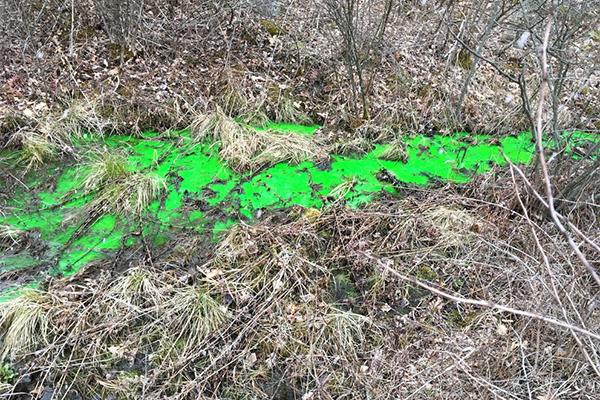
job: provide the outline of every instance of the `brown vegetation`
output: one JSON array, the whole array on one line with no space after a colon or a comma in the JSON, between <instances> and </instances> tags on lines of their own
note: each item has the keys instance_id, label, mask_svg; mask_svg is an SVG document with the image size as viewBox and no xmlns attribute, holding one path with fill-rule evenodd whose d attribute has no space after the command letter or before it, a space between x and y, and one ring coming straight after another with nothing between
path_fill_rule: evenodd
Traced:
<instances>
[{"instance_id":1,"label":"brown vegetation","mask_svg":"<svg viewBox=\"0 0 600 400\"><path fill-rule=\"evenodd\" d=\"M0 398L60 399L193 399L433 399L596 399L600 397L599 230L600 161L595 148L576 148L577 162L567 156L559 131L600 130L598 1L407 1L371 0L206 1L0 0L0 147L20 149L18 160L0 160L0 196L10 196L10 183L53 159L88 156L73 152L73 142L88 133L107 135L189 127L196 139L218 141L221 155L235 170L254 171L280 161L320 160L326 153L353 154L369 151L377 141L392 142L382 159L404 160L405 151L397 135L464 130L502 135L528 129L536 134L537 164L524 171L512 165L457 188L398 188L403 198L383 198L359 210L346 208L340 199L324 210L294 209L267 215L257 225L236 224L216 245L203 236L183 235L161 249L144 244L71 278L48 278L40 287L0 305ZM81 189L102 193L87 212L104 209L138 214L164 187L155 177L129 172L117 153L91 155L90 172ZM268 120L323 123L322 139L249 131L247 124L261 125ZM29 234L0 225L0 250L27 244ZM555 151L544 149L543 135L555 139Z\"/></svg>"},{"instance_id":2,"label":"brown vegetation","mask_svg":"<svg viewBox=\"0 0 600 400\"><path fill-rule=\"evenodd\" d=\"M415 192L405 200L386 201L357 211L338 205L322 212L302 211L290 219L270 218L254 226L237 225L221 240L206 263L188 265L181 259L157 258L121 274L104 267L100 277L88 280L85 272L73 281L51 280L43 291L32 291L10 302L2 313L3 352L16 362L19 378L14 381L15 391L47 392L56 397L79 395L84 398L305 398L495 398L502 397L595 399L599 394L593 367L598 341L589 330L600 322L591 302L596 288L552 225L539 219L533 220L486 197L475 199L446 190ZM498 199L517 198L508 176L503 187L482 181L476 190L498 194ZM470 301L456 302L437 292ZM547 256L550 269L539 260ZM584 328L570 332L569 326Z\"/></svg>"}]
</instances>

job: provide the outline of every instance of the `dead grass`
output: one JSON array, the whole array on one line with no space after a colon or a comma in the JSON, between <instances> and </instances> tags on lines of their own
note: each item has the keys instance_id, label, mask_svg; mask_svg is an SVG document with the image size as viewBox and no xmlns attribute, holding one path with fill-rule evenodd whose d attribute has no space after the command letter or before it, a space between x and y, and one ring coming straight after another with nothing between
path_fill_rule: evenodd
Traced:
<instances>
[{"instance_id":1,"label":"dead grass","mask_svg":"<svg viewBox=\"0 0 600 400\"><path fill-rule=\"evenodd\" d=\"M468 245L471 240L475 237L473 230L480 229L493 229L489 226L484 226L483 222L478 223L476 216L464 210L455 207L441 206L437 206L425 211L426 218L433 224L440 234L440 242L445 244L458 246L463 245Z\"/></svg>"},{"instance_id":2,"label":"dead grass","mask_svg":"<svg viewBox=\"0 0 600 400\"><path fill-rule=\"evenodd\" d=\"M60 113L51 112L47 110L29 111L27 118L23 116L17 122L5 124L9 136L6 146L19 148L18 164L24 166L25 171L39 169L47 163L56 160L62 155L78 157L75 146L86 134L103 135L115 132L117 124L110 119L97 115L97 103L87 100L74 100Z\"/></svg>"},{"instance_id":3,"label":"dead grass","mask_svg":"<svg viewBox=\"0 0 600 400\"><path fill-rule=\"evenodd\" d=\"M221 110L227 115L231 117L236 117L249 114L256 112L261 109L262 102L253 96L249 89L250 85L245 81L244 77L240 77L228 76L223 82L217 83L215 101Z\"/></svg>"},{"instance_id":4,"label":"dead grass","mask_svg":"<svg viewBox=\"0 0 600 400\"><path fill-rule=\"evenodd\" d=\"M274 119L279 122L290 122L300 124L308 124L312 123L311 119L304 113L300 109L300 104L293 99L290 95L285 93L285 91L281 91L273 106Z\"/></svg>"},{"instance_id":5,"label":"dead grass","mask_svg":"<svg viewBox=\"0 0 600 400\"><path fill-rule=\"evenodd\" d=\"M21 230L5 224L0 224L0 248L5 249L10 248L19 244L23 238L24 232Z\"/></svg>"},{"instance_id":6,"label":"dead grass","mask_svg":"<svg viewBox=\"0 0 600 400\"><path fill-rule=\"evenodd\" d=\"M107 149L103 149L92 154L90 162L88 163L90 171L83 183L83 188L87 191L97 190L105 185L125 178L131 173L128 169L128 163L126 157L122 154L115 150L111 151Z\"/></svg>"},{"instance_id":7,"label":"dead grass","mask_svg":"<svg viewBox=\"0 0 600 400\"><path fill-rule=\"evenodd\" d=\"M572 273L573 259L556 232L543 220L536 221L544 247L553 260L552 276L540 265L528 223L513 211L496 203L484 203L444 190L415 191L411 197L352 210L337 203L321 212L306 211L297 218L278 216L253 225L238 224L225 235L207 260L189 269L187 260L153 258L152 265L137 265L124 275L111 275L109 265L94 279L54 280L46 294L11 303L0 303L2 347L19 365L21 388L51 387L57 392L90 397L195 399L199 398L385 398L442 399L546 398L560 392L563 398L594 399L599 395L590 361L582 354L598 352L598 344L581 335L582 346L565 330L523 317L445 300L386 271L383 265L464 297L493 301L580 324L577 313L584 310L595 290L589 278ZM583 308L564 308L552 297L551 283L566 289L564 301ZM593 309L584 323L592 331L600 318ZM505 200L511 190L495 193Z\"/></svg>"},{"instance_id":8,"label":"dead grass","mask_svg":"<svg viewBox=\"0 0 600 400\"><path fill-rule=\"evenodd\" d=\"M260 150L255 156L255 162L261 165L273 165L282 162L288 162L296 164L306 160L314 160L326 156L323 150L318 147L310 137L294 134L285 134L273 131L261 131L259 134L261 142Z\"/></svg>"},{"instance_id":9,"label":"dead grass","mask_svg":"<svg viewBox=\"0 0 600 400\"><path fill-rule=\"evenodd\" d=\"M132 173L121 179L104 185L94 199L88 206L88 210L98 211L102 214L115 212L126 215L139 215L143 213L147 207L165 188L163 180L155 176L149 175L142 173Z\"/></svg>"},{"instance_id":10,"label":"dead grass","mask_svg":"<svg viewBox=\"0 0 600 400\"><path fill-rule=\"evenodd\" d=\"M329 194L337 200L328 209L296 212L301 218L281 217L252 225L239 224L228 231L206 261L195 262L193 240L184 243L181 257L152 258L148 265L135 265L123 275L53 281L48 292L38 291L0 305L0 340L2 354L20 366L19 390L39 391L42 386L83 398L198 398L199 394L211 398L426 398L543 398L561 392L572 398L595 399L599 394L591 361L600 349L591 339L519 316L448 301L389 273L387 267L463 297L493 301L559 319L594 330L600 316L589 305L596 293L588 278L578 273L569 249L542 217L532 223L551 259L551 270L541 268L539 250L534 247L530 223L508 203L515 198L511 186L493 186L489 175L471 187L485 202L443 190L415 190L407 199L381 202L356 211L343 207L343 198L356 182L348 179ZM104 150L90 156L89 173L81 189L98 193L87 212L139 214L161 193L163 183L154 177L130 171L125 155ZM305 152L304 137L254 131L219 112L196 120L193 130L198 140L219 141L226 158L235 154L253 168L283 160L297 162L317 155ZM558 301L551 288L558 287L565 297ZM591 223L590 237L597 237L596 227ZM14 240L8 229L4 240Z\"/></svg>"},{"instance_id":11,"label":"dead grass","mask_svg":"<svg viewBox=\"0 0 600 400\"><path fill-rule=\"evenodd\" d=\"M99 114L99 100L83 99L78 99L70 102L60 116L49 122L47 128L49 135L55 136L64 135L72 139L81 139L85 134L104 135L113 134L118 128L118 124L110 118Z\"/></svg>"},{"instance_id":12,"label":"dead grass","mask_svg":"<svg viewBox=\"0 0 600 400\"><path fill-rule=\"evenodd\" d=\"M379 156L378 158L391 161L399 161L406 162L408 158L408 155L405 142L401 139L397 139L392 142L389 145Z\"/></svg>"},{"instance_id":13,"label":"dead grass","mask_svg":"<svg viewBox=\"0 0 600 400\"><path fill-rule=\"evenodd\" d=\"M47 139L48 138L36 132L25 130L21 130L11 138L11 142L15 141L19 142L21 148L17 160L18 164L23 165L25 170L26 171L38 169L50 161L54 160L58 157L59 149L56 144Z\"/></svg>"},{"instance_id":14,"label":"dead grass","mask_svg":"<svg viewBox=\"0 0 600 400\"><path fill-rule=\"evenodd\" d=\"M221 109L217 109L213 114L203 114L198 116L189 127L197 141L208 140L220 143L220 155L233 168L238 171L255 170L281 162L287 162L296 163L325 156L324 151L315 143L311 137L270 131L256 131L247 125L236 121L226 115Z\"/></svg>"},{"instance_id":15,"label":"dead grass","mask_svg":"<svg viewBox=\"0 0 600 400\"><path fill-rule=\"evenodd\" d=\"M109 291L110 295L127 305L138 306L144 306L146 302L157 307L166 301L162 288L165 285L158 280L159 276L153 273L148 269L140 267L133 267L125 275L116 280Z\"/></svg>"},{"instance_id":16,"label":"dead grass","mask_svg":"<svg viewBox=\"0 0 600 400\"><path fill-rule=\"evenodd\" d=\"M82 190L86 193L97 192L93 199L86 207L89 213L96 215L102 215L106 213L113 213L140 215L153 200L158 197L165 188L165 183L159 177L141 172L132 172L124 155L105 149L91 155L88 164L89 172L82 185Z\"/></svg>"},{"instance_id":17,"label":"dead grass","mask_svg":"<svg viewBox=\"0 0 600 400\"><path fill-rule=\"evenodd\" d=\"M397 136L393 130L389 128L376 125L372 123L362 123L358 128L353 128L351 122L347 121L345 116L340 116L336 121L328 124L323 129L319 139L328 149L329 153L347 156L361 156L373 150L376 143L389 143L392 138Z\"/></svg>"},{"instance_id":18,"label":"dead grass","mask_svg":"<svg viewBox=\"0 0 600 400\"><path fill-rule=\"evenodd\" d=\"M17 354L22 354L35 349L37 346L47 344L50 331L50 318L48 314L49 305L49 297L43 292L31 289L26 289L19 296L4 303L0 309L0 326L3 333L0 348L0 358L4 358L9 357L14 358Z\"/></svg>"},{"instance_id":19,"label":"dead grass","mask_svg":"<svg viewBox=\"0 0 600 400\"><path fill-rule=\"evenodd\" d=\"M367 139L360 137L355 137L357 138L349 139L339 138L329 147L332 154L347 156L360 156L365 154L373 149L373 143Z\"/></svg>"},{"instance_id":20,"label":"dead grass","mask_svg":"<svg viewBox=\"0 0 600 400\"><path fill-rule=\"evenodd\" d=\"M174 295L163 304L164 310L162 317L162 322L164 326L169 326L175 339L171 346L179 345L186 350L194 351L212 333L216 331L227 322L230 316L227 308L207 293L201 289L190 287L184 287L176 292Z\"/></svg>"}]
</instances>

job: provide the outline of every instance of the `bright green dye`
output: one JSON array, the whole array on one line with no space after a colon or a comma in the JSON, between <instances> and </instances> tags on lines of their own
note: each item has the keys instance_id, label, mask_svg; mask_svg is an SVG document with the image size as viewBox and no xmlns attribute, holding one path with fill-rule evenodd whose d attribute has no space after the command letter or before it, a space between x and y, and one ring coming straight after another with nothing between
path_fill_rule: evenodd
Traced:
<instances>
[{"instance_id":1,"label":"bright green dye","mask_svg":"<svg viewBox=\"0 0 600 400\"><path fill-rule=\"evenodd\" d=\"M506 158L515 163L528 164L533 160L534 150L531 135L527 133L506 137L494 142L490 136L460 133L450 136L409 136L404 138L408 156L406 162L381 160L378 156L390 145L378 145L369 153L361 157L332 156L330 167L321 168L311 161L294 165L280 163L255 174L237 174L218 158L218 147L213 144L195 144L185 130L164 135L149 133L140 138L128 136L110 136L99 143L90 138L83 146L103 146L112 151L126 152L130 170L152 173L164 179L168 188L162 197L151 203L141 220L106 214L88 226L82 207L92 200L92 196L83 196L77 190L89 172L86 166L70 165L55 165L26 178L30 191L17 187L11 201L2 207L5 211L0 223L24 230L37 232L46 246L41 256L34 257L27 252L0 256L0 271L27 270L44 264L49 274L71 275L87 264L139 242L140 236L148 238L147 244L164 245L172 234L186 230L215 237L239 220L252 220L264 211L297 206L320 208L342 195L351 208L369 202L381 192L396 193L397 187L378 178L383 171L408 185L426 185L436 180L466 183L475 175L506 164ZM287 133L313 135L319 127L271 123L264 127ZM600 140L598 136L575 132L569 139L567 151L586 142Z\"/></svg>"}]
</instances>

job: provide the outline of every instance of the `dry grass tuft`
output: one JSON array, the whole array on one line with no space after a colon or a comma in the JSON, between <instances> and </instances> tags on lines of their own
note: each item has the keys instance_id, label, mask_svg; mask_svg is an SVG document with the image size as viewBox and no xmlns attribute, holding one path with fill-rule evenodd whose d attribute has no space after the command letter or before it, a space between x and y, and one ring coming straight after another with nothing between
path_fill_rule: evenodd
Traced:
<instances>
[{"instance_id":1,"label":"dry grass tuft","mask_svg":"<svg viewBox=\"0 0 600 400\"><path fill-rule=\"evenodd\" d=\"M90 171L83 183L83 188L87 191L91 191L96 190L111 182L115 182L124 178L132 173L128 170L128 162L125 156L117 152L104 149L92 155L92 159L89 163Z\"/></svg>"},{"instance_id":2,"label":"dry grass tuft","mask_svg":"<svg viewBox=\"0 0 600 400\"><path fill-rule=\"evenodd\" d=\"M243 170L250 169L254 166L253 157L259 151L260 143L259 135L248 126L237 122L228 116L221 110L218 109L215 113L208 115L199 115L193 122L191 126L192 133L197 140L210 140L219 143L221 147L220 152L221 157L229 163L235 170Z\"/></svg>"},{"instance_id":3,"label":"dry grass tuft","mask_svg":"<svg viewBox=\"0 0 600 400\"><path fill-rule=\"evenodd\" d=\"M61 115L57 117L52 116L53 120L48 119L45 128L49 136L64 136L70 139L79 139L89 133L99 135L111 134L116 130L117 124L107 117L99 115L98 108L100 107L96 101L85 99L74 100L66 107Z\"/></svg>"},{"instance_id":4,"label":"dry grass tuft","mask_svg":"<svg viewBox=\"0 0 600 400\"><path fill-rule=\"evenodd\" d=\"M474 215L464 210L459 209L455 207L437 206L425 211L425 217L440 233L441 242L450 245L463 245L474 238L473 231L478 222Z\"/></svg>"},{"instance_id":5,"label":"dry grass tuft","mask_svg":"<svg viewBox=\"0 0 600 400\"><path fill-rule=\"evenodd\" d=\"M284 94L283 90L281 94L278 98L274 106L273 105L274 111L275 120L279 122L290 122L300 124L308 124L312 123L311 119L305 114L300 110L300 105L296 102L288 95Z\"/></svg>"},{"instance_id":6,"label":"dry grass tuft","mask_svg":"<svg viewBox=\"0 0 600 400\"><path fill-rule=\"evenodd\" d=\"M349 311L340 310L330 306L328 311L311 323L312 329L316 329L313 340L320 348L327 349L333 354L342 354L351 355L364 344L367 336L364 330L366 328L376 330L372 327L368 327L370 324L370 319L366 316Z\"/></svg>"},{"instance_id":7,"label":"dry grass tuft","mask_svg":"<svg viewBox=\"0 0 600 400\"><path fill-rule=\"evenodd\" d=\"M88 193L94 191L98 192L87 207L90 212L103 214L114 212L124 214L141 214L146 208L166 187L163 179L158 177L140 172L132 172L124 155L104 150L92 156L89 166L90 171L82 185L82 189Z\"/></svg>"},{"instance_id":8,"label":"dry grass tuft","mask_svg":"<svg viewBox=\"0 0 600 400\"><path fill-rule=\"evenodd\" d=\"M0 303L0 325L1 335L0 354L2 359L8 356L13 358L20 354L34 350L39 346L48 344L48 339L50 331L49 317L48 310L50 305L49 299L45 293L32 289L26 289L17 297L7 301Z\"/></svg>"},{"instance_id":9,"label":"dry grass tuft","mask_svg":"<svg viewBox=\"0 0 600 400\"><path fill-rule=\"evenodd\" d=\"M408 159L408 155L405 143L402 139L397 139L388 145L389 146L380 154L378 158L385 160L394 161L401 161L405 163Z\"/></svg>"},{"instance_id":10,"label":"dry grass tuft","mask_svg":"<svg viewBox=\"0 0 600 400\"><path fill-rule=\"evenodd\" d=\"M26 171L39 168L47 163L56 159L61 155L77 156L75 148L75 143L83 138L88 133L99 135L109 134L115 132L117 126L112 120L99 116L96 103L85 100L77 100L72 102L61 114L57 114L45 111L31 112L17 122L5 128L14 130L8 133L10 137L7 142L6 146L15 146L20 149L18 162L25 167Z\"/></svg>"},{"instance_id":11,"label":"dry grass tuft","mask_svg":"<svg viewBox=\"0 0 600 400\"><path fill-rule=\"evenodd\" d=\"M306 160L313 160L325 156L324 151L317 146L311 137L294 134L285 134L272 131L264 131L258 132L261 142L260 150L255 157L255 162L261 165L272 165L281 162L299 163Z\"/></svg>"},{"instance_id":12,"label":"dry grass tuft","mask_svg":"<svg viewBox=\"0 0 600 400\"><path fill-rule=\"evenodd\" d=\"M38 169L48 162L54 160L58 157L59 149L56 144L50 141L47 137L43 136L36 132L26 130L22 130L13 136L12 140L19 142L21 147L18 158L18 163L24 166L26 171Z\"/></svg>"},{"instance_id":13,"label":"dry grass tuft","mask_svg":"<svg viewBox=\"0 0 600 400\"><path fill-rule=\"evenodd\" d=\"M164 313L162 316L165 326L169 326L171 335L174 340L173 344L179 341L183 341L182 347L186 349L193 350L203 342L207 336L219 329L230 317L226 307L223 306L207 293L203 290L195 287L185 287L178 290L164 305Z\"/></svg>"},{"instance_id":14,"label":"dry grass tuft","mask_svg":"<svg viewBox=\"0 0 600 400\"><path fill-rule=\"evenodd\" d=\"M292 134L279 133L271 131L257 131L242 123L237 122L228 116L219 108L215 113L208 115L199 115L190 126L192 133L197 140L210 140L220 143L220 156L230 164L237 171L254 170L281 162L290 162L295 163L324 156L325 152L316 145L311 137Z\"/></svg>"},{"instance_id":15,"label":"dry grass tuft","mask_svg":"<svg viewBox=\"0 0 600 400\"><path fill-rule=\"evenodd\" d=\"M373 149L373 145L371 141L365 138L359 137L346 140L338 140L329 147L329 151L333 154L341 155L346 156L360 156L365 154Z\"/></svg>"},{"instance_id":16,"label":"dry grass tuft","mask_svg":"<svg viewBox=\"0 0 600 400\"><path fill-rule=\"evenodd\" d=\"M221 110L228 116L235 117L240 116L254 112L260 109L261 103L258 99L254 98L248 89L248 85L243 83L242 84L244 78L235 78L230 76L223 81L218 89L218 93L215 97L215 100Z\"/></svg>"},{"instance_id":17,"label":"dry grass tuft","mask_svg":"<svg viewBox=\"0 0 600 400\"><path fill-rule=\"evenodd\" d=\"M141 173L131 173L121 179L105 184L91 202L88 206L88 210L102 214L109 213L117 213L127 215L131 214L138 215L142 214L150 203L165 189L164 181L158 177Z\"/></svg>"},{"instance_id":18,"label":"dry grass tuft","mask_svg":"<svg viewBox=\"0 0 600 400\"><path fill-rule=\"evenodd\" d=\"M165 284L157 280L160 276L143 267L134 267L121 277L116 280L108 292L116 299L120 299L125 305L142 306L147 303L154 306L159 307L166 301L164 290Z\"/></svg>"},{"instance_id":19,"label":"dry grass tuft","mask_svg":"<svg viewBox=\"0 0 600 400\"><path fill-rule=\"evenodd\" d=\"M8 225L0 224L0 248L6 249L18 245L21 241L25 232L21 230Z\"/></svg>"},{"instance_id":20,"label":"dry grass tuft","mask_svg":"<svg viewBox=\"0 0 600 400\"><path fill-rule=\"evenodd\" d=\"M265 126L270 120L267 114L259 107L255 108L257 109L247 111L237 117L237 119L246 124L253 126Z\"/></svg>"}]
</instances>

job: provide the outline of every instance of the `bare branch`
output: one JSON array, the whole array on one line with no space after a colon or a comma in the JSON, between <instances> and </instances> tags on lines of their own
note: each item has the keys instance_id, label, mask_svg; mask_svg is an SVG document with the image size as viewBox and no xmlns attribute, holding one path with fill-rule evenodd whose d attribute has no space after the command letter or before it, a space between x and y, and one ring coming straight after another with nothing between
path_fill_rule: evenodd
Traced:
<instances>
[{"instance_id":1,"label":"bare branch","mask_svg":"<svg viewBox=\"0 0 600 400\"><path fill-rule=\"evenodd\" d=\"M545 28L542 46L541 62L542 68L542 81L540 89L539 100L537 111L535 135L536 147L542 178L546 193L548 209L551 217L556 226L587 270L592 276L600 288L600 277L594 268L589 262L586 257L581 251L562 222L555 209L553 192L547 164L544 153L543 136L543 112L545 97L549 89L547 52L548 44L552 26L552 18L549 18Z\"/></svg>"},{"instance_id":2,"label":"bare branch","mask_svg":"<svg viewBox=\"0 0 600 400\"><path fill-rule=\"evenodd\" d=\"M429 291L436 295L450 300L457 303L468 304L480 307L495 309L499 311L534 319L539 320L557 326L578 332L596 340L600 341L600 334L596 333L561 320L527 311L514 308L484 300L478 300L463 297L457 294L453 294L424 282L418 279L402 274L389 266L381 260L375 258L367 254L363 254L368 258L375 260L382 269L405 281L409 282Z\"/></svg>"}]
</instances>

